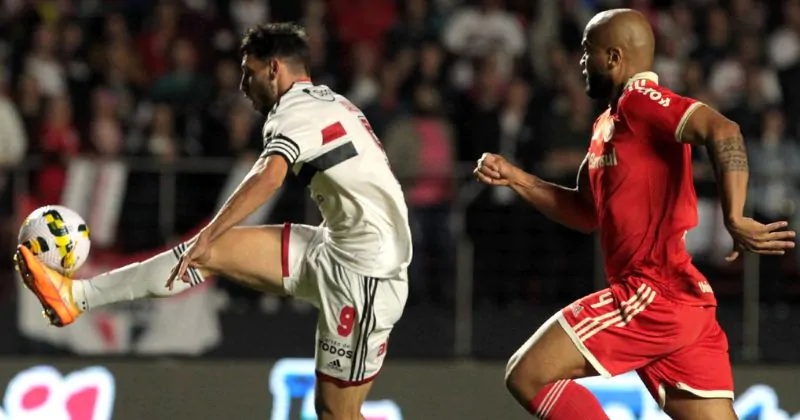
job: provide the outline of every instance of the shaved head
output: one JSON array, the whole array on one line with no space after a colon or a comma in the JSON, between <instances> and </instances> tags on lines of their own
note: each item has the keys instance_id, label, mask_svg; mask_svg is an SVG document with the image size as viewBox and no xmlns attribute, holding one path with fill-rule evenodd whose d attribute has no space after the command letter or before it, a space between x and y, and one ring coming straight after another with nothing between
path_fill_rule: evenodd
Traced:
<instances>
[{"instance_id":1,"label":"shaved head","mask_svg":"<svg viewBox=\"0 0 800 420\"><path fill-rule=\"evenodd\" d=\"M631 9L613 9L596 14L586 26L582 41L584 52L581 62L587 81L587 91L591 97L598 99L609 99L624 86L628 79L634 75L651 69L654 57L654 36L652 28L646 18L640 13Z\"/></svg>"}]
</instances>

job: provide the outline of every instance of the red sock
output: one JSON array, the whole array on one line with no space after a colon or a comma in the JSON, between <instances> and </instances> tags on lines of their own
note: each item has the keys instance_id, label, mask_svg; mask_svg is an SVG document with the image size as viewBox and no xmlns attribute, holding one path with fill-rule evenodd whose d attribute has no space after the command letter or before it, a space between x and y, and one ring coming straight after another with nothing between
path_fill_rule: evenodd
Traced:
<instances>
[{"instance_id":1,"label":"red sock","mask_svg":"<svg viewBox=\"0 0 800 420\"><path fill-rule=\"evenodd\" d=\"M560 380L545 387L539 392L530 404L530 411L543 420L572 420L576 419L587 420L609 420L599 402L589 390L571 380Z\"/></svg>"}]
</instances>

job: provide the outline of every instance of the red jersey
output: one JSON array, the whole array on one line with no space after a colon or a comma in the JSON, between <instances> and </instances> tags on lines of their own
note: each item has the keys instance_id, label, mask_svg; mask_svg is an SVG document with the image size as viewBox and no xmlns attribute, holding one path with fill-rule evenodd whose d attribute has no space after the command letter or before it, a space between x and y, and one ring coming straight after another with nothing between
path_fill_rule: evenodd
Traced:
<instances>
[{"instance_id":1,"label":"red jersey","mask_svg":"<svg viewBox=\"0 0 800 420\"><path fill-rule=\"evenodd\" d=\"M695 306L716 305L716 300L706 279L693 264L685 246L685 234L697 224L697 199L693 183L691 147L678 141L688 117L701 103L674 93L658 85L657 74L646 72L634 76L628 83L614 110L610 108L596 120L586 162L589 172L605 261L606 273L611 284L617 283L646 281L664 296L676 302Z\"/></svg>"}]
</instances>

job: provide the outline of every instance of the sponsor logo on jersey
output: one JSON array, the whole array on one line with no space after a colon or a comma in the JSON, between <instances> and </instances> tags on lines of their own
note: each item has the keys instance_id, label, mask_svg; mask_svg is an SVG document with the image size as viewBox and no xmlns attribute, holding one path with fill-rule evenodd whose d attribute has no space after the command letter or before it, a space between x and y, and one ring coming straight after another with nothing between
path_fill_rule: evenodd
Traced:
<instances>
[{"instance_id":1,"label":"sponsor logo on jersey","mask_svg":"<svg viewBox=\"0 0 800 420\"><path fill-rule=\"evenodd\" d=\"M327 367L334 370L338 372L342 372L342 367L339 359L335 359L335 360L328 363Z\"/></svg>"},{"instance_id":2,"label":"sponsor logo on jersey","mask_svg":"<svg viewBox=\"0 0 800 420\"><path fill-rule=\"evenodd\" d=\"M708 281L702 281L697 283L698 286L702 293L713 293L713 290L711 286Z\"/></svg>"},{"instance_id":3,"label":"sponsor logo on jersey","mask_svg":"<svg viewBox=\"0 0 800 420\"><path fill-rule=\"evenodd\" d=\"M302 91L307 94L311 97L318 100L329 102L334 102L335 98L334 93L328 88L324 86L317 86L309 88L304 88Z\"/></svg>"},{"instance_id":4,"label":"sponsor logo on jersey","mask_svg":"<svg viewBox=\"0 0 800 420\"><path fill-rule=\"evenodd\" d=\"M353 356L353 351L350 345L339 342L335 340L323 337L318 340L318 346L320 351L324 353L346 358L351 360Z\"/></svg>"},{"instance_id":5,"label":"sponsor logo on jersey","mask_svg":"<svg viewBox=\"0 0 800 420\"><path fill-rule=\"evenodd\" d=\"M670 106L670 97L664 97L661 92L652 87L648 87L645 79L640 79L631 84L628 91L633 91L641 94L655 102L656 102L661 106L666 108Z\"/></svg>"},{"instance_id":6,"label":"sponsor logo on jersey","mask_svg":"<svg viewBox=\"0 0 800 420\"><path fill-rule=\"evenodd\" d=\"M588 159L589 169L595 169L612 166L618 166L618 160L617 155L615 149L612 148L609 152L598 156L598 155L593 152L589 153Z\"/></svg>"}]
</instances>

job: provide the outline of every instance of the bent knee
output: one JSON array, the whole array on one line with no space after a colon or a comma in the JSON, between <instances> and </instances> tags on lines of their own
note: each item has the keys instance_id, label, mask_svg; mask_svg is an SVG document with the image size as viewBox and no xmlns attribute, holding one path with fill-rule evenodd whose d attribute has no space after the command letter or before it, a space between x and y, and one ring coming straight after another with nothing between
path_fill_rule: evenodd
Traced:
<instances>
[{"instance_id":1,"label":"bent knee","mask_svg":"<svg viewBox=\"0 0 800 420\"><path fill-rule=\"evenodd\" d=\"M509 388L512 380L512 375L516 376L515 372L518 361L519 363L520 356L516 353L510 357L508 361L506 366L504 380L507 388Z\"/></svg>"},{"instance_id":2,"label":"bent knee","mask_svg":"<svg viewBox=\"0 0 800 420\"><path fill-rule=\"evenodd\" d=\"M531 398L537 394L540 390L550 383L560 379L559 375L555 375L545 366L541 365L531 358L526 358L524 354L518 353L509 359L505 373L505 386L512 395L523 397L527 399Z\"/></svg>"},{"instance_id":3,"label":"bent knee","mask_svg":"<svg viewBox=\"0 0 800 420\"><path fill-rule=\"evenodd\" d=\"M544 385L539 379L536 374L537 370L521 363L520 356L514 355L508 362L505 374L505 385L509 392L515 395L522 394L528 394L537 390Z\"/></svg>"}]
</instances>

